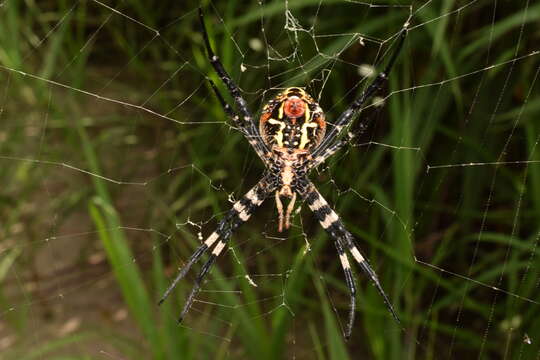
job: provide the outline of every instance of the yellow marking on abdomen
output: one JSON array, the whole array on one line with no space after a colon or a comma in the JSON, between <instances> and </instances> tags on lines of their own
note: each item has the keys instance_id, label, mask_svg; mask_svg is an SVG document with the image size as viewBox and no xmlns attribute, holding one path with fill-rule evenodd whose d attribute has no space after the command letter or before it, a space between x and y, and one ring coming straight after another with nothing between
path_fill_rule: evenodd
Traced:
<instances>
[{"instance_id":1,"label":"yellow marking on abdomen","mask_svg":"<svg viewBox=\"0 0 540 360\"><path fill-rule=\"evenodd\" d=\"M285 89L284 93L287 94L295 89L295 92L299 92L302 96L307 96L307 94L305 90L301 88L297 87L290 87Z\"/></svg>"},{"instance_id":2,"label":"yellow marking on abdomen","mask_svg":"<svg viewBox=\"0 0 540 360\"><path fill-rule=\"evenodd\" d=\"M278 116L279 120L282 120L283 119L283 115L284 109L285 101L283 101L280 106L279 109Z\"/></svg>"},{"instance_id":3,"label":"yellow marking on abdomen","mask_svg":"<svg viewBox=\"0 0 540 360\"><path fill-rule=\"evenodd\" d=\"M308 129L309 127L313 128L317 128L318 126L319 125L315 122L307 122L302 125L301 132L301 139L299 147L299 149L304 149L308 142L310 141L308 137Z\"/></svg>"},{"instance_id":4,"label":"yellow marking on abdomen","mask_svg":"<svg viewBox=\"0 0 540 360\"><path fill-rule=\"evenodd\" d=\"M308 105L305 101L304 103L304 107L305 111L304 112L304 116L305 122L310 122L311 120L310 114L310 110Z\"/></svg>"},{"instance_id":5,"label":"yellow marking on abdomen","mask_svg":"<svg viewBox=\"0 0 540 360\"><path fill-rule=\"evenodd\" d=\"M281 127L280 128L275 135L273 135L279 147L283 147L283 129L286 127L285 122L276 120L274 119L270 119L269 118L268 123L275 125L279 125Z\"/></svg>"}]
</instances>

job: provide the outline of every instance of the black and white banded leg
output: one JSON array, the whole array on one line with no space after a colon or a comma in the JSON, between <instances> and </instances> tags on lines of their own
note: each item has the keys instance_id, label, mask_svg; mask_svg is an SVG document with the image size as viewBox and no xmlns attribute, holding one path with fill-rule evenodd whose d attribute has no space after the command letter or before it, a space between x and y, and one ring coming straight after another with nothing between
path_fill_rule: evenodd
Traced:
<instances>
[{"instance_id":1,"label":"black and white banded leg","mask_svg":"<svg viewBox=\"0 0 540 360\"><path fill-rule=\"evenodd\" d=\"M404 27L400 32L397 46L392 55L385 68L349 107L340 115L331 128L326 134L325 137L313 152L313 156L316 157L324 153L327 148L331 146L332 142L350 122L351 122L361 109L364 104L378 92L386 81L393 66L402 49L407 33L407 27Z\"/></svg>"},{"instance_id":2,"label":"black and white banded leg","mask_svg":"<svg viewBox=\"0 0 540 360\"><path fill-rule=\"evenodd\" d=\"M254 150L264 163L268 161L265 155L265 150L263 146L263 142L258 140L262 139L261 138L258 132L254 136L250 130L251 129L246 128L246 124L239 121L239 117L234 111L231 106L227 103L212 80L208 78L208 80L225 113L235 124L246 138Z\"/></svg>"},{"instance_id":3,"label":"black and white banded leg","mask_svg":"<svg viewBox=\"0 0 540 360\"><path fill-rule=\"evenodd\" d=\"M250 218L255 209L259 207L272 190L266 180L267 179L263 179L249 191L239 200L238 200L219 223L217 227L195 251L181 269L176 277L167 289L158 304L161 305L175 288L178 283L186 274L194 263L198 261L207 250L213 247L213 249L208 260L204 263L196 279L193 287L186 301L178 321L181 322L191 306L204 278L217 258L222 252L228 243L233 232Z\"/></svg>"},{"instance_id":4,"label":"black and white banded leg","mask_svg":"<svg viewBox=\"0 0 540 360\"><path fill-rule=\"evenodd\" d=\"M349 317L347 326L344 335L347 340L351 335L354 322L355 315L356 293L356 288L354 278L347 255L341 242L342 241L334 240L334 243L336 247L340 260L345 276L346 283L350 293Z\"/></svg>"},{"instance_id":5,"label":"black and white banded leg","mask_svg":"<svg viewBox=\"0 0 540 360\"><path fill-rule=\"evenodd\" d=\"M346 138L342 138L338 140L333 144L328 147L324 152L313 159L309 164L309 169L315 168L324 162L330 157L340 150L342 148L351 142L356 135L350 132Z\"/></svg>"},{"instance_id":6,"label":"black and white banded leg","mask_svg":"<svg viewBox=\"0 0 540 360\"><path fill-rule=\"evenodd\" d=\"M254 138L260 137L258 127L254 124L252 115L247 107L247 103L240 93L239 89L225 69L218 56L214 52L210 43L204 20L204 15L201 8L199 8L199 16L201 28L209 61L222 81L226 86L236 105L242 117L243 123L241 127L245 129L248 135L248 140L254 147ZM263 153L267 153L269 150L264 142L259 141L259 146L264 150Z\"/></svg>"},{"instance_id":7,"label":"black and white banded leg","mask_svg":"<svg viewBox=\"0 0 540 360\"><path fill-rule=\"evenodd\" d=\"M344 226L337 214L328 204L312 183L309 184L301 195L321 225L334 241L337 247L343 269L345 274L351 297L355 297L355 292L354 281L350 280L352 275L347 256L343 248L347 249L364 272L368 276L375 286L396 322L400 323L399 319L380 283L378 277L355 244L353 236ZM349 317L349 321L345 335L348 339L352 330L352 326L354 321L354 308L355 300L351 298L351 302Z\"/></svg>"}]
</instances>

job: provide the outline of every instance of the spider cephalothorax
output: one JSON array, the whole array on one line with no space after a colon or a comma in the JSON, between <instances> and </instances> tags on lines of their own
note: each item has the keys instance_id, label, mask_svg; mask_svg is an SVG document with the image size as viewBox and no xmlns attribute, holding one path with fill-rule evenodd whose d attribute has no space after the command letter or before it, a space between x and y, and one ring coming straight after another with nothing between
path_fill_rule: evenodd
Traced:
<instances>
[{"instance_id":1,"label":"spider cephalothorax","mask_svg":"<svg viewBox=\"0 0 540 360\"><path fill-rule=\"evenodd\" d=\"M204 24L203 13L199 9L199 15L203 37L210 62L230 93L239 114L227 103L213 82L209 82L225 112L248 141L266 167L264 175L258 183L233 205L220 221L217 227L195 251L180 271L159 302L164 301L190 268L207 250L212 249L209 258L203 266L188 297L179 320L181 321L191 306L200 288L201 283L216 259L226 247L233 232L250 218L256 208L260 206L266 198L274 195L279 215L278 231L289 228L291 215L297 194L310 209L322 227L332 239L337 250L350 294L349 320L345 333L346 338L350 336L354 320L356 287L347 252L351 255L363 271L373 282L393 317L399 322L398 318L375 273L356 245L354 237L345 227L339 217L308 178L309 171L322 163L348 143L351 137L339 138L342 130L350 124L365 103L373 97L386 81L389 73L403 45L407 31L406 25L400 32L397 48L391 56L385 68L346 110L327 128L324 115L319 105L303 89L296 87L288 88L269 101L262 111L258 128L253 121L253 117L237 86L226 71L219 59L213 52ZM283 210L282 197L290 199L285 214Z\"/></svg>"}]
</instances>

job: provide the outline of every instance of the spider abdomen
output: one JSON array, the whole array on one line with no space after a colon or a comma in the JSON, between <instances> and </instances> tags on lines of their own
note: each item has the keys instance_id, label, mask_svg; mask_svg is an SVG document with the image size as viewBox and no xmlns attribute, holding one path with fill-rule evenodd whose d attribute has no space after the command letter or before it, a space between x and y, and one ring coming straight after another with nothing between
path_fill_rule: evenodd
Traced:
<instances>
[{"instance_id":1,"label":"spider abdomen","mask_svg":"<svg viewBox=\"0 0 540 360\"><path fill-rule=\"evenodd\" d=\"M294 87L287 89L268 102L263 109L260 121L260 132L263 140L271 149L274 145L282 148L297 149L301 150L310 149L320 143L325 132L326 125L324 119L324 114L322 110L312 97L303 90L299 88Z\"/></svg>"}]
</instances>

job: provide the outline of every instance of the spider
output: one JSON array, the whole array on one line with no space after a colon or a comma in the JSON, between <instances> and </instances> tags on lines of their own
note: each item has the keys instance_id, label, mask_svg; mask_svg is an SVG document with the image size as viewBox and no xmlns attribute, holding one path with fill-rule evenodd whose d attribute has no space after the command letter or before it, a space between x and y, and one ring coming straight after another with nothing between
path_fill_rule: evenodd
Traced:
<instances>
[{"instance_id":1,"label":"spider","mask_svg":"<svg viewBox=\"0 0 540 360\"><path fill-rule=\"evenodd\" d=\"M217 227L194 252L160 299L159 304L163 303L191 267L203 254L212 249L210 256L201 268L179 318L180 323L191 306L205 276L227 245L233 232L246 222L267 197L274 196L279 219L278 232L290 228L290 217L298 195L307 204L323 228L333 240L343 269L350 297L348 321L344 336L349 339L354 324L356 287L347 252L349 252L365 274L370 278L383 299L389 311L399 325L399 319L382 287L376 274L358 248L353 237L335 212L321 195L308 177L309 172L334 154L349 142L354 135L340 137L342 130L350 124L365 103L373 97L382 87L403 46L407 31L407 25L400 31L398 43L385 68L348 108L339 116L332 126L327 126L324 113L318 103L300 87L287 88L267 103L264 107L257 126L238 87L233 81L212 49L206 28L202 9L199 8L199 20L209 61L230 93L238 110L239 116L225 100L214 83L209 80L211 86L224 111L246 138L266 167L263 178L234 204L219 223ZM281 198L290 199L285 210Z\"/></svg>"}]
</instances>

